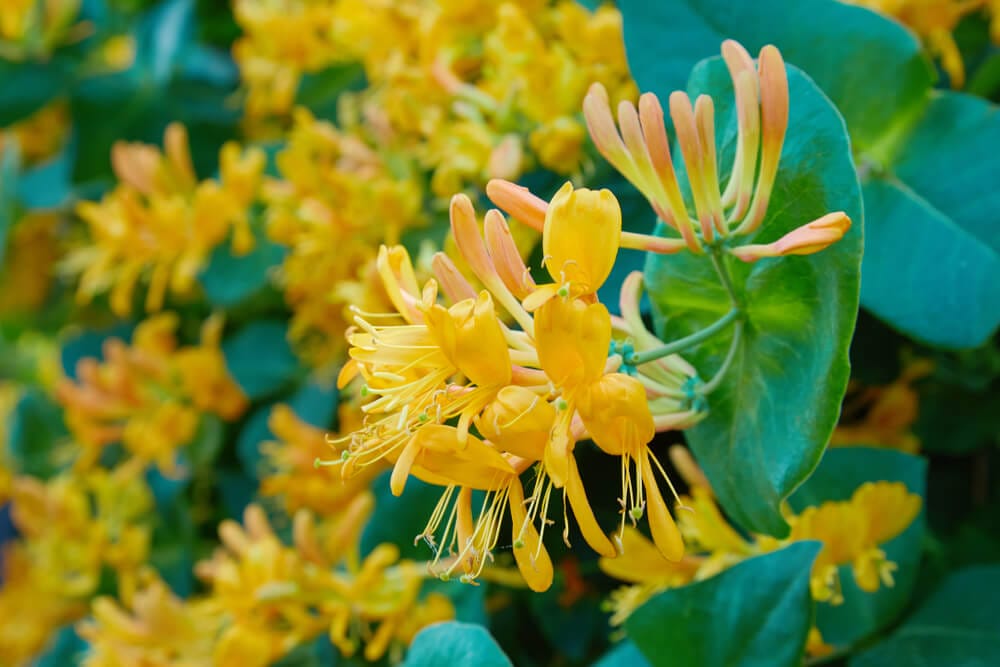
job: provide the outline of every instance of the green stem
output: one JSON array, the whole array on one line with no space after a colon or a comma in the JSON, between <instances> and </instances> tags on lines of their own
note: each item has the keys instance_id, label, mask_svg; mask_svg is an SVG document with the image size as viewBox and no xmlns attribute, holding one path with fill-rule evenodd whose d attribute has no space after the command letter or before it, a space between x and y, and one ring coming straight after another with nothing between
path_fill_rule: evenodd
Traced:
<instances>
[{"instance_id":1,"label":"green stem","mask_svg":"<svg viewBox=\"0 0 1000 667\"><path fill-rule=\"evenodd\" d=\"M712 262L714 268L729 296L732 304L735 309L742 309L742 304L737 295L735 288L728 270L721 255L721 250L716 246L711 249L709 256Z\"/></svg>"},{"instance_id":2,"label":"green stem","mask_svg":"<svg viewBox=\"0 0 1000 667\"><path fill-rule=\"evenodd\" d=\"M737 321L734 328L734 332L730 347L726 357L722 365L710 381L698 388L698 393L706 396L718 388L732 363L740 346L744 324L743 321Z\"/></svg>"},{"instance_id":3,"label":"green stem","mask_svg":"<svg viewBox=\"0 0 1000 667\"><path fill-rule=\"evenodd\" d=\"M683 351L708 339L723 330L731 323L741 317L741 311L734 307L721 318L704 329L660 347L633 354L626 361L629 365L636 366L653 361Z\"/></svg>"}]
</instances>

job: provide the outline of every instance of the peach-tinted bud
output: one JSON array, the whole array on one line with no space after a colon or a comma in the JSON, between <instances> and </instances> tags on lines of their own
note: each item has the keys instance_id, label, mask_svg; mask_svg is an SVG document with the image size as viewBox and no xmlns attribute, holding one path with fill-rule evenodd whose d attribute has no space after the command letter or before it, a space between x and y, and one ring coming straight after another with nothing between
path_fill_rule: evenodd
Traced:
<instances>
[{"instance_id":1,"label":"peach-tinted bud","mask_svg":"<svg viewBox=\"0 0 1000 667\"><path fill-rule=\"evenodd\" d=\"M176 181L178 186L186 190L194 188L197 180L190 154L188 133L184 125L174 122L167 126L164 137L164 148L171 170L171 175Z\"/></svg>"},{"instance_id":2,"label":"peach-tinted bud","mask_svg":"<svg viewBox=\"0 0 1000 667\"><path fill-rule=\"evenodd\" d=\"M681 150L702 235L706 241L711 242L714 238L714 229L704 176L703 163L705 158L691 101L686 93L674 90L669 99L670 114L674 124L677 140Z\"/></svg>"},{"instance_id":3,"label":"peach-tinted bud","mask_svg":"<svg viewBox=\"0 0 1000 667\"><path fill-rule=\"evenodd\" d=\"M546 210L549 204L535 195L527 188L502 179L492 179L487 183L486 192L491 201L510 216L539 231L543 231Z\"/></svg>"},{"instance_id":4,"label":"peach-tinted bud","mask_svg":"<svg viewBox=\"0 0 1000 667\"><path fill-rule=\"evenodd\" d=\"M761 157L758 181L749 213L736 231L741 234L747 234L756 230L764 219L775 180L788 122L789 108L789 94L785 64L778 49L770 44L761 49L758 60L760 83L761 115Z\"/></svg>"},{"instance_id":5,"label":"peach-tinted bud","mask_svg":"<svg viewBox=\"0 0 1000 667\"><path fill-rule=\"evenodd\" d=\"M752 262L762 258L789 255L807 255L819 252L841 239L851 226L851 219L843 212L833 212L795 229L776 241L767 245L755 244L733 248L728 251L742 261Z\"/></svg>"},{"instance_id":6,"label":"peach-tinted bud","mask_svg":"<svg viewBox=\"0 0 1000 667\"><path fill-rule=\"evenodd\" d=\"M622 219L620 207L616 198L609 190L574 189L568 181L554 196L547 210L543 235L543 249L547 270L556 282L569 285L572 292L583 294L596 292L610 274L616 258L621 236Z\"/></svg>"},{"instance_id":7,"label":"peach-tinted bud","mask_svg":"<svg viewBox=\"0 0 1000 667\"><path fill-rule=\"evenodd\" d=\"M436 252L433 257L431 264L433 272L444 293L450 301L457 302L467 299L475 299L476 291L455 265L451 258L442 252Z\"/></svg>"},{"instance_id":8,"label":"peach-tinted bud","mask_svg":"<svg viewBox=\"0 0 1000 667\"><path fill-rule=\"evenodd\" d=\"M714 225L719 234L725 236L728 230L723 218L717 161L714 119L714 104L712 98L706 95L700 95L697 99L695 105L695 118L702 154L702 181L711 217Z\"/></svg>"},{"instance_id":9,"label":"peach-tinted bud","mask_svg":"<svg viewBox=\"0 0 1000 667\"><path fill-rule=\"evenodd\" d=\"M492 179L512 179L517 177L520 172L523 159L523 152L520 137L516 135L507 135L493 150L490 155L487 167L488 176Z\"/></svg>"},{"instance_id":10,"label":"peach-tinted bud","mask_svg":"<svg viewBox=\"0 0 1000 667\"><path fill-rule=\"evenodd\" d=\"M523 299L534 290L536 286L530 272L525 264L508 225L499 211L493 209L487 212L484 221L484 236L488 250L501 280L512 293L519 299Z\"/></svg>"},{"instance_id":11,"label":"peach-tinted bud","mask_svg":"<svg viewBox=\"0 0 1000 667\"><path fill-rule=\"evenodd\" d=\"M409 255L404 246L396 246L389 248L384 245L380 247L376 262L376 267L386 292L396 309L408 322L413 323L421 322L423 317L415 304L419 299L420 291Z\"/></svg>"},{"instance_id":12,"label":"peach-tinted bud","mask_svg":"<svg viewBox=\"0 0 1000 667\"><path fill-rule=\"evenodd\" d=\"M631 159L623 141L617 130L610 108L610 101L606 90L601 83L593 83L587 93L583 102L583 112L589 132L594 143L601 155L627 177L630 171Z\"/></svg>"}]
</instances>

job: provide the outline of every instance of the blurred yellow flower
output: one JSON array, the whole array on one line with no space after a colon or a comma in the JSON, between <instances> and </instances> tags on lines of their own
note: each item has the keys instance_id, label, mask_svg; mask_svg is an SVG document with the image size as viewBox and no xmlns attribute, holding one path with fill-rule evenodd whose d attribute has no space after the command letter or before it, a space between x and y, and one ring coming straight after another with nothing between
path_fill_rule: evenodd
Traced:
<instances>
[{"instance_id":1,"label":"blurred yellow flower","mask_svg":"<svg viewBox=\"0 0 1000 667\"><path fill-rule=\"evenodd\" d=\"M66 410L66 423L82 450L76 465L84 470L95 464L105 446L119 441L136 460L155 463L164 472L176 472L178 450L193 440L202 413L211 413L225 420L233 420L244 412L248 404L247 398L228 374L219 344L222 322L217 318L208 318L203 327L201 344L194 346L179 347L175 336L179 321L175 313L163 313L143 321L136 329L130 346L115 338L106 340L103 347L104 361L86 358L77 363L77 381L62 378L56 388L57 397Z\"/></svg>"},{"instance_id":2,"label":"blurred yellow flower","mask_svg":"<svg viewBox=\"0 0 1000 667\"><path fill-rule=\"evenodd\" d=\"M112 311L121 316L130 315L136 284L149 281L144 308L152 313L161 310L168 291L180 296L189 294L196 285L196 278L214 248L230 238L234 253L243 254L254 248L255 239L250 227L250 208L257 197L265 165L265 154L258 148L243 150L235 143L226 144L220 151L220 177L199 182L191 162L187 130L174 122L165 131L163 152L146 144L118 142L113 146L111 160L119 184L99 202L79 202L77 212L89 229L89 239L72 249L63 264L66 272L79 278L77 301L88 304L96 295L109 291Z\"/></svg>"},{"instance_id":3,"label":"blurred yellow flower","mask_svg":"<svg viewBox=\"0 0 1000 667\"><path fill-rule=\"evenodd\" d=\"M58 100L41 108L28 117L8 127L0 129L0 154L10 143L17 143L22 165L29 166L41 163L54 156L64 145L69 133L70 123L67 102Z\"/></svg>"}]
</instances>

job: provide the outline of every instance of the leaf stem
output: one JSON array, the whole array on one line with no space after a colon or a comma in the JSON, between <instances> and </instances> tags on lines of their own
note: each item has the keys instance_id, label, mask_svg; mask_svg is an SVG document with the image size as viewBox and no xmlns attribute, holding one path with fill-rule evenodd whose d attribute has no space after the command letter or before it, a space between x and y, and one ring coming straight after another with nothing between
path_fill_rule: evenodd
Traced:
<instances>
[{"instance_id":1,"label":"leaf stem","mask_svg":"<svg viewBox=\"0 0 1000 667\"><path fill-rule=\"evenodd\" d=\"M727 355L722 365L711 380L698 388L698 393L707 396L718 388L725 376L734 359L741 342L744 324L742 320L738 320L735 325L733 336Z\"/></svg>"},{"instance_id":2,"label":"leaf stem","mask_svg":"<svg viewBox=\"0 0 1000 667\"><path fill-rule=\"evenodd\" d=\"M731 303L735 309L743 309L741 301L738 297L731 277L723 259L719 246L713 246L709 255L714 268L722 284L726 290L730 298Z\"/></svg>"},{"instance_id":3,"label":"leaf stem","mask_svg":"<svg viewBox=\"0 0 1000 667\"><path fill-rule=\"evenodd\" d=\"M734 307L717 321L705 328L690 335L659 347L632 354L626 361L629 365L636 366L656 360L685 350L704 341L713 336L741 317L742 311L738 308Z\"/></svg>"}]
</instances>

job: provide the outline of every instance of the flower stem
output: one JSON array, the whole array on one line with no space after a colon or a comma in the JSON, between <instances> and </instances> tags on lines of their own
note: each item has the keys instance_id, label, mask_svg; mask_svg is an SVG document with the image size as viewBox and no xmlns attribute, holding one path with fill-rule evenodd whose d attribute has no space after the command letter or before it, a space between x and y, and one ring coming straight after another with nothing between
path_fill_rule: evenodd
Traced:
<instances>
[{"instance_id":1,"label":"flower stem","mask_svg":"<svg viewBox=\"0 0 1000 667\"><path fill-rule=\"evenodd\" d=\"M744 325L743 321L737 321L734 328L733 338L728 353L721 366L711 380L698 388L698 393L706 396L716 390L721 383L733 361L740 346Z\"/></svg>"},{"instance_id":2,"label":"flower stem","mask_svg":"<svg viewBox=\"0 0 1000 667\"><path fill-rule=\"evenodd\" d=\"M740 318L742 313L738 308L734 307L721 318L704 329L660 347L633 354L626 360L628 364L636 366L653 361L680 352L700 343L715 335Z\"/></svg>"}]
</instances>

